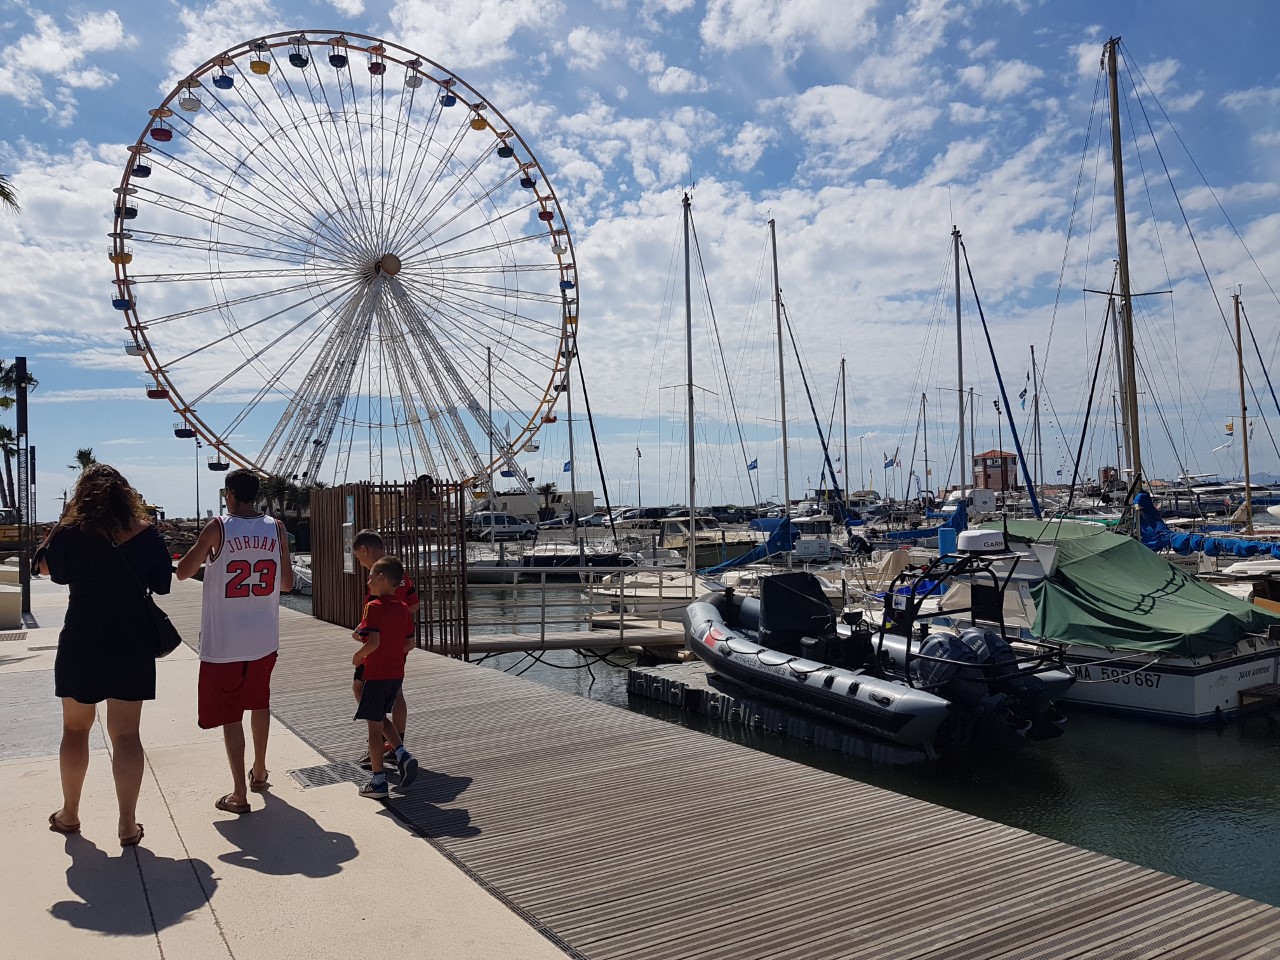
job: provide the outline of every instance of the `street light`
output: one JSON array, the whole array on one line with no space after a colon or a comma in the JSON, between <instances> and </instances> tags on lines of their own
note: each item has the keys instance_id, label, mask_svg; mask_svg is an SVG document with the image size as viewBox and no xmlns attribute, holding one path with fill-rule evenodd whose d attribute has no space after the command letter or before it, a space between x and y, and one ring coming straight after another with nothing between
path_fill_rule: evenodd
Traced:
<instances>
[{"instance_id":1,"label":"street light","mask_svg":"<svg viewBox=\"0 0 1280 960\"><path fill-rule=\"evenodd\" d=\"M202 444L198 436L195 439L195 516L197 521L201 520L200 503L199 480L200 474L200 451L202 448Z\"/></svg>"},{"instance_id":2,"label":"street light","mask_svg":"<svg viewBox=\"0 0 1280 960\"><path fill-rule=\"evenodd\" d=\"M1002 445L1001 411L1000 400L993 400L997 421L997 460L999 465L1000 475L1000 491L1003 492L1006 488L1006 481Z\"/></svg>"}]
</instances>

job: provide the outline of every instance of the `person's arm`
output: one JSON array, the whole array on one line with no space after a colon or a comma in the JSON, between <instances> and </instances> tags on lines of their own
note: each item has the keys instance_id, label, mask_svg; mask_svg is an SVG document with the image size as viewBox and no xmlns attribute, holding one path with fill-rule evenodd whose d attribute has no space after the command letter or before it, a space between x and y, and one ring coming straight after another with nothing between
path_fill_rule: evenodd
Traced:
<instances>
[{"instance_id":1,"label":"person's arm","mask_svg":"<svg viewBox=\"0 0 1280 960\"><path fill-rule=\"evenodd\" d=\"M164 595L170 593L173 570L173 562L166 542L158 528L153 525L155 543L152 562L147 583L153 593Z\"/></svg>"},{"instance_id":2,"label":"person's arm","mask_svg":"<svg viewBox=\"0 0 1280 960\"><path fill-rule=\"evenodd\" d=\"M179 561L176 568L177 580L186 580L193 576L204 562L208 560L220 545L221 531L221 522L216 518L209 521L199 534L194 544Z\"/></svg>"},{"instance_id":3,"label":"person's arm","mask_svg":"<svg viewBox=\"0 0 1280 960\"><path fill-rule=\"evenodd\" d=\"M420 605L420 599L416 589L416 586L411 579L406 578L408 585L406 592L405 603L410 615L412 621L415 617Z\"/></svg>"},{"instance_id":4,"label":"person's arm","mask_svg":"<svg viewBox=\"0 0 1280 960\"><path fill-rule=\"evenodd\" d=\"M46 534L42 542L35 552L33 565L36 572L42 575L49 576L50 572L48 562L48 549L54 534L59 528L55 524Z\"/></svg>"},{"instance_id":5,"label":"person's arm","mask_svg":"<svg viewBox=\"0 0 1280 960\"><path fill-rule=\"evenodd\" d=\"M283 523L276 519L280 549L280 554L279 589L281 593L288 593L292 591L294 586L294 575L288 545L288 537L286 529Z\"/></svg>"},{"instance_id":6,"label":"person's arm","mask_svg":"<svg viewBox=\"0 0 1280 960\"><path fill-rule=\"evenodd\" d=\"M360 665L380 646L380 633L376 630L369 630L365 639L365 641L361 647L354 655L352 659L352 665Z\"/></svg>"}]
</instances>

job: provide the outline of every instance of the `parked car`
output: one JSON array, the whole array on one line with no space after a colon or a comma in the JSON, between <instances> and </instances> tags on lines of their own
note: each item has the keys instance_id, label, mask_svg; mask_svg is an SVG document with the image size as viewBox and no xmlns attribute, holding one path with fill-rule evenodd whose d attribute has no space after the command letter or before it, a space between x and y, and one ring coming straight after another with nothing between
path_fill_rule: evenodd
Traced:
<instances>
[{"instance_id":1,"label":"parked car","mask_svg":"<svg viewBox=\"0 0 1280 960\"><path fill-rule=\"evenodd\" d=\"M532 523L510 514L487 511L478 511L470 516L468 524L468 539L481 540L532 539L536 536L536 526Z\"/></svg>"},{"instance_id":2,"label":"parked car","mask_svg":"<svg viewBox=\"0 0 1280 960\"><path fill-rule=\"evenodd\" d=\"M713 506L708 509L707 514L721 523L742 523L754 517L754 511L749 511L745 508L727 505L725 506ZM702 515L704 511L700 510L698 514Z\"/></svg>"},{"instance_id":3,"label":"parked car","mask_svg":"<svg viewBox=\"0 0 1280 960\"><path fill-rule=\"evenodd\" d=\"M667 516L671 508L665 507L633 508L625 513L617 522L618 527L629 529L639 529L656 528L661 520Z\"/></svg>"},{"instance_id":4,"label":"parked car","mask_svg":"<svg viewBox=\"0 0 1280 960\"><path fill-rule=\"evenodd\" d=\"M566 515L561 516L538 522L537 529L559 529L571 527L573 525L571 516Z\"/></svg>"}]
</instances>

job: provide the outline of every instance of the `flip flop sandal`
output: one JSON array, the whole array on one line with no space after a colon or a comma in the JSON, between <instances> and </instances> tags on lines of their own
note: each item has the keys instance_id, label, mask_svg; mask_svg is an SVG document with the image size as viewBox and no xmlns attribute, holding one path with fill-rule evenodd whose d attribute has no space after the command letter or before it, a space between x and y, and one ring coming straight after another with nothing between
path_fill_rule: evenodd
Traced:
<instances>
[{"instance_id":1,"label":"flip flop sandal","mask_svg":"<svg viewBox=\"0 0 1280 960\"><path fill-rule=\"evenodd\" d=\"M130 837L120 839L120 845L123 847L137 846L143 838L145 833L143 825L140 821L137 825L138 828L136 834Z\"/></svg>"},{"instance_id":2,"label":"flip flop sandal","mask_svg":"<svg viewBox=\"0 0 1280 960\"><path fill-rule=\"evenodd\" d=\"M259 793L266 792L271 785L269 781L270 770L265 771L264 777L260 780L255 777L251 769L248 772L249 788L252 792Z\"/></svg>"},{"instance_id":3,"label":"flip flop sandal","mask_svg":"<svg viewBox=\"0 0 1280 960\"><path fill-rule=\"evenodd\" d=\"M233 813L239 815L251 812L251 806L247 803L237 803L234 799L234 794L227 794L220 798L215 803L215 808L222 811Z\"/></svg>"},{"instance_id":4,"label":"flip flop sandal","mask_svg":"<svg viewBox=\"0 0 1280 960\"><path fill-rule=\"evenodd\" d=\"M79 834L81 830L81 826L79 823L72 825L64 823L58 819L57 810L48 817L49 828L51 831L66 835Z\"/></svg>"}]
</instances>

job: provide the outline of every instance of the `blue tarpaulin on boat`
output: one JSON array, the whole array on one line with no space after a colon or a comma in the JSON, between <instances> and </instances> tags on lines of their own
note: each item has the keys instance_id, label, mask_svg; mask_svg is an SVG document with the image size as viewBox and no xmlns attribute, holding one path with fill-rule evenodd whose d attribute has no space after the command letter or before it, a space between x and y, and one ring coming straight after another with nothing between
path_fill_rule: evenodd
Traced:
<instances>
[{"instance_id":1,"label":"blue tarpaulin on boat","mask_svg":"<svg viewBox=\"0 0 1280 960\"><path fill-rule=\"evenodd\" d=\"M1142 543L1153 550L1170 549L1181 555L1199 552L1209 556L1264 557L1280 558L1280 545L1271 540L1256 540L1245 538L1209 536L1202 534L1176 532L1167 526L1157 511L1149 494L1144 491L1135 495L1134 502L1137 512Z\"/></svg>"},{"instance_id":2,"label":"blue tarpaulin on boat","mask_svg":"<svg viewBox=\"0 0 1280 960\"><path fill-rule=\"evenodd\" d=\"M703 569L701 573L712 575L723 571L766 559L770 556L792 550L800 536L786 517L775 521L776 525L766 540L761 544L747 553L712 567Z\"/></svg>"},{"instance_id":3,"label":"blue tarpaulin on boat","mask_svg":"<svg viewBox=\"0 0 1280 960\"><path fill-rule=\"evenodd\" d=\"M877 532L874 536L874 540L902 541L924 539L938 536L938 531L942 529L953 529L957 531L963 531L967 529L967 509L964 501L957 501L955 511L946 522L932 528L921 528L905 530Z\"/></svg>"}]
</instances>

